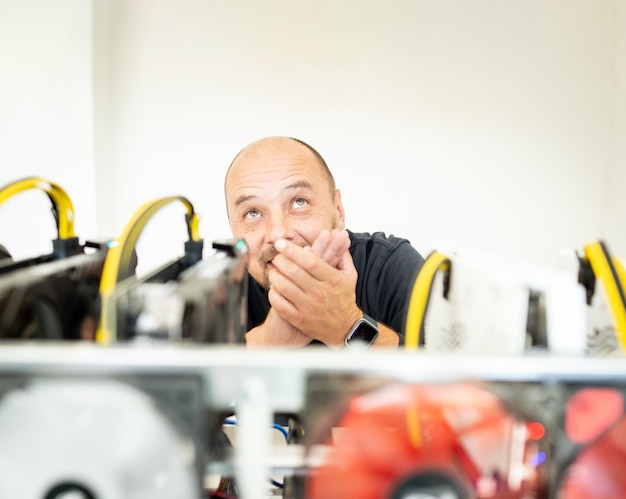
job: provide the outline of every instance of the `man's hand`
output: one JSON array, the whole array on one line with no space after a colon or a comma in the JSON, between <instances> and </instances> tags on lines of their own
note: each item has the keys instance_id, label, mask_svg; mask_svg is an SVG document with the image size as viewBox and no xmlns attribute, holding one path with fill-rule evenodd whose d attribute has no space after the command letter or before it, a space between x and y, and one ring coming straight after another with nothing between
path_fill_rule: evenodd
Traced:
<instances>
[{"instance_id":1,"label":"man's hand","mask_svg":"<svg viewBox=\"0 0 626 499\"><path fill-rule=\"evenodd\" d=\"M349 250L350 241L347 232L334 230L331 232L323 231L311 247L304 248L285 240L279 240L274 244L279 253L274 259L275 270L271 271L269 277L271 285L269 296L270 303L277 314L306 336L319 340L329 346L339 347L343 346L345 337L350 328L361 316L361 312L357 306L355 293L357 274Z\"/></svg>"},{"instance_id":2,"label":"man's hand","mask_svg":"<svg viewBox=\"0 0 626 499\"><path fill-rule=\"evenodd\" d=\"M279 315L273 307L271 307L264 323L246 333L246 343L247 347L264 346L295 348L305 346L313 340L293 326Z\"/></svg>"},{"instance_id":3,"label":"man's hand","mask_svg":"<svg viewBox=\"0 0 626 499\"><path fill-rule=\"evenodd\" d=\"M313 338L305 334L278 314L276 308L272 306L264 323L248 332L246 336L246 345L251 346L270 346L301 347L311 342ZM306 247L305 250L313 253L332 266L337 267L342 263L344 256L348 251L350 246L350 240L347 232L334 230L332 232L322 231L311 247ZM272 297L269 302L272 303Z\"/></svg>"}]
</instances>

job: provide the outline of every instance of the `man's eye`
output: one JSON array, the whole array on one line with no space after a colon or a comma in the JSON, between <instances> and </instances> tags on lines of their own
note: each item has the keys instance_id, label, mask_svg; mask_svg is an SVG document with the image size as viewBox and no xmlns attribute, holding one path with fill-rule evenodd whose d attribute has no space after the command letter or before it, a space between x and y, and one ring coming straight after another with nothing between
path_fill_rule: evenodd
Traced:
<instances>
[{"instance_id":1,"label":"man's eye","mask_svg":"<svg viewBox=\"0 0 626 499\"><path fill-rule=\"evenodd\" d=\"M293 206L297 208L305 206L308 203L306 199L302 198L295 198L293 202Z\"/></svg>"},{"instance_id":2,"label":"man's eye","mask_svg":"<svg viewBox=\"0 0 626 499\"><path fill-rule=\"evenodd\" d=\"M244 218L252 218L252 219L256 218L260 216L260 213L256 210L249 210L244 214Z\"/></svg>"}]
</instances>

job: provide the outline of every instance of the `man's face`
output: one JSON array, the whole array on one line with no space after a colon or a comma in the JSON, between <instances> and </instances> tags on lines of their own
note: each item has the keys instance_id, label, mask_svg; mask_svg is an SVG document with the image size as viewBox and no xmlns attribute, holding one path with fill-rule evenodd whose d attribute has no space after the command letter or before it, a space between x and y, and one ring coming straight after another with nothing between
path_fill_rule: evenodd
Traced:
<instances>
[{"instance_id":1,"label":"man's face","mask_svg":"<svg viewBox=\"0 0 626 499\"><path fill-rule=\"evenodd\" d=\"M296 142L283 139L259 144L252 150L243 152L234 162L228 174L225 185L228 214L233 237L245 239L249 250L249 274L267 290L269 286L268 274L275 254L274 242L280 238L289 240L301 246L309 246L315 241L321 230L344 229L344 213L339 191L332 191L330 180L314 155L306 148Z\"/></svg>"}]
</instances>

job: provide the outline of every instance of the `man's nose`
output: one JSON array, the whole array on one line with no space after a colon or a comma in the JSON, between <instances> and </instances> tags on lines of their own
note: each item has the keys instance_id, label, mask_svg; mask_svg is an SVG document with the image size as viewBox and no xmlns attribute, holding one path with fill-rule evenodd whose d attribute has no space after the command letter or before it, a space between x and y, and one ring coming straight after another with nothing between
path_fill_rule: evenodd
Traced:
<instances>
[{"instance_id":1,"label":"man's nose","mask_svg":"<svg viewBox=\"0 0 626 499\"><path fill-rule=\"evenodd\" d=\"M267 236L269 241L273 243L278 239L292 239L292 229L289 221L283 212L271 214L267 222Z\"/></svg>"}]
</instances>

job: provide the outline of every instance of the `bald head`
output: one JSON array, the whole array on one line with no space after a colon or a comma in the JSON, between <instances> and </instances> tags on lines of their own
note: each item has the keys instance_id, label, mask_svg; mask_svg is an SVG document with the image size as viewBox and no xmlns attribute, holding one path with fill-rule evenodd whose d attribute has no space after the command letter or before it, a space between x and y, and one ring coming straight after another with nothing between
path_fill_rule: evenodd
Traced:
<instances>
[{"instance_id":1,"label":"bald head","mask_svg":"<svg viewBox=\"0 0 626 499\"><path fill-rule=\"evenodd\" d=\"M310 161L321 168L323 173L328 179L330 191L333 196L336 188L335 180L326 162L317 150L305 142L296 138L284 136L270 136L251 143L242 149L234 158L228 168L225 179L225 194L228 203L228 182L231 171L242 164L247 165L253 165L257 162L261 162L274 155L280 154L293 157L303 156L308 156Z\"/></svg>"}]
</instances>

